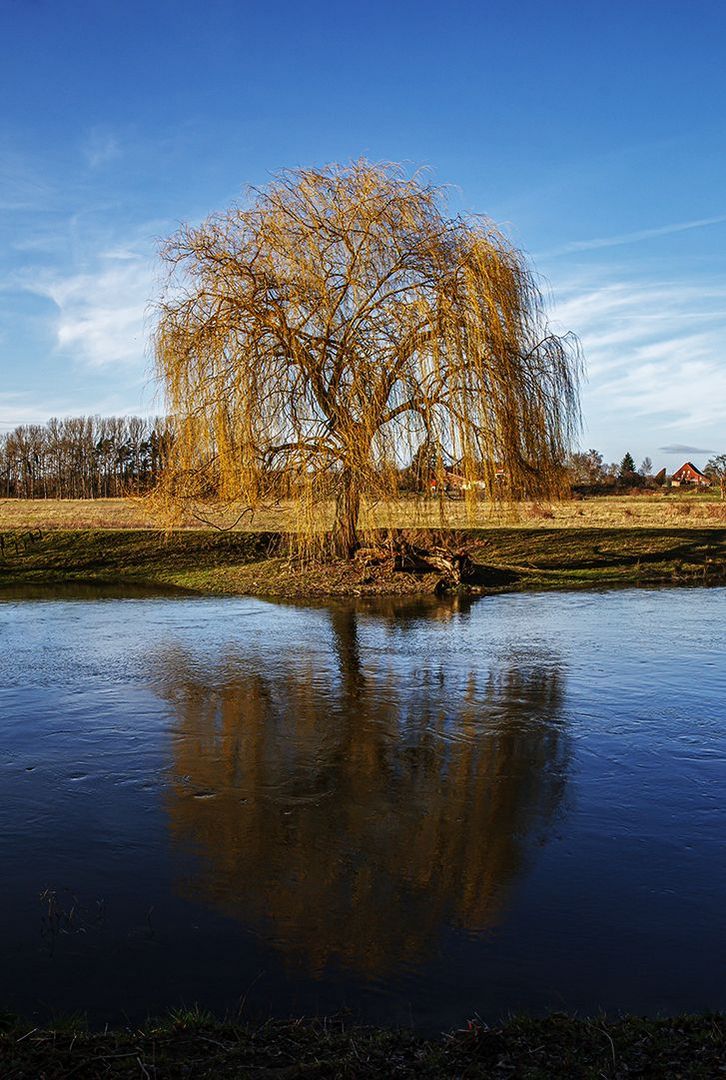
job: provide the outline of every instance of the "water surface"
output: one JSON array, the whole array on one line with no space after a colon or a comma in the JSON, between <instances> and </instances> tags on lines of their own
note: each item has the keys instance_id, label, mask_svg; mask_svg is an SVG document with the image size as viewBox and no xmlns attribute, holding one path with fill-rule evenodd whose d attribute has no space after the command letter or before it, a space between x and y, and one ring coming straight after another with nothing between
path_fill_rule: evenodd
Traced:
<instances>
[{"instance_id":1,"label":"water surface","mask_svg":"<svg viewBox=\"0 0 726 1080\"><path fill-rule=\"evenodd\" d=\"M139 1018L180 1003L282 1016L350 1010L356 1018L440 1030L476 1013L491 1020L509 1011L555 1009L666 1012L726 1007L723 967L726 917L726 675L723 589L500 596L471 604L398 601L294 607L251 599L7 597L0 604L0 1006L40 1017L82 1009L96 1022Z\"/></svg>"}]
</instances>

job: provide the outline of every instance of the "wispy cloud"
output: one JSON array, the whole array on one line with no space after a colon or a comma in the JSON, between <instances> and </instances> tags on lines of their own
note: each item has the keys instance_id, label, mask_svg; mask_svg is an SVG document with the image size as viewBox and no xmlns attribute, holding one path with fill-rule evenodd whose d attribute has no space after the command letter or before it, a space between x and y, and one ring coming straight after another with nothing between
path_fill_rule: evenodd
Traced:
<instances>
[{"instance_id":1,"label":"wispy cloud","mask_svg":"<svg viewBox=\"0 0 726 1080\"><path fill-rule=\"evenodd\" d=\"M5 392L0 393L0 431L15 427L21 424L42 423L43 409L38 407L29 394L20 392Z\"/></svg>"},{"instance_id":2,"label":"wispy cloud","mask_svg":"<svg viewBox=\"0 0 726 1080\"><path fill-rule=\"evenodd\" d=\"M96 128L91 131L87 137L83 149L84 156L89 166L93 169L97 169L122 156L122 149L118 137L111 132Z\"/></svg>"},{"instance_id":3,"label":"wispy cloud","mask_svg":"<svg viewBox=\"0 0 726 1080\"><path fill-rule=\"evenodd\" d=\"M688 437L700 431L710 439L723 438L723 403L726 398L726 287L719 282L633 281L626 278L604 280L591 276L589 280L564 280L555 291L559 299L553 314L556 328L574 330L582 341L590 377L584 391L584 413L592 428L609 444L645 443L665 442L663 436L671 432L687 438L672 444L689 448L672 452L710 453L696 448Z\"/></svg>"},{"instance_id":4,"label":"wispy cloud","mask_svg":"<svg viewBox=\"0 0 726 1080\"><path fill-rule=\"evenodd\" d=\"M36 392L12 393L0 392L0 433L25 425L45 424L52 417L61 417L85 415L143 415L153 411L140 395L139 388L132 383L125 392L105 389L101 385L89 389L80 396L77 392L51 393L41 397Z\"/></svg>"},{"instance_id":5,"label":"wispy cloud","mask_svg":"<svg viewBox=\"0 0 726 1080\"><path fill-rule=\"evenodd\" d=\"M713 217L696 219L684 222L669 224L664 226L580 241L573 241L552 250L538 254L534 258L548 258L636 243L697 229L726 223L726 214Z\"/></svg>"},{"instance_id":6,"label":"wispy cloud","mask_svg":"<svg viewBox=\"0 0 726 1080\"><path fill-rule=\"evenodd\" d=\"M4 148L0 153L0 212L14 212L31 210L36 212L49 209L54 200L54 190L36 164L31 164L19 154Z\"/></svg>"},{"instance_id":7,"label":"wispy cloud","mask_svg":"<svg viewBox=\"0 0 726 1080\"><path fill-rule=\"evenodd\" d=\"M25 284L26 289L51 300L57 308L54 329L58 350L94 368L116 365L142 366L145 348L146 315L153 292L153 272L150 258L124 249L121 253L109 252L100 258L95 270L67 275L46 276Z\"/></svg>"}]
</instances>

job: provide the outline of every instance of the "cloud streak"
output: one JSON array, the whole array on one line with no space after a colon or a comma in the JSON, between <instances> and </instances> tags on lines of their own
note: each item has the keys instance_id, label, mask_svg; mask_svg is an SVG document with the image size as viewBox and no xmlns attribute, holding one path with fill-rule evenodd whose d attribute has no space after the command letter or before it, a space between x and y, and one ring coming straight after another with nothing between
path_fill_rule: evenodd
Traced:
<instances>
[{"instance_id":1,"label":"cloud streak","mask_svg":"<svg viewBox=\"0 0 726 1080\"><path fill-rule=\"evenodd\" d=\"M715 451L686 444L676 443L664 446L658 448L660 452L667 454L697 454L702 455L715 453Z\"/></svg>"},{"instance_id":2,"label":"cloud streak","mask_svg":"<svg viewBox=\"0 0 726 1080\"><path fill-rule=\"evenodd\" d=\"M607 237L596 238L580 241L573 241L547 252L541 253L535 258L549 258L631 244L707 227L726 223L726 214L707 218L696 219L684 222L675 223L655 228L634 231Z\"/></svg>"},{"instance_id":3,"label":"cloud streak","mask_svg":"<svg viewBox=\"0 0 726 1080\"><path fill-rule=\"evenodd\" d=\"M42 212L49 209L55 203L55 192L53 186L47 181L39 170L19 155L4 148L0 153L0 211L8 214L26 211Z\"/></svg>"}]
</instances>

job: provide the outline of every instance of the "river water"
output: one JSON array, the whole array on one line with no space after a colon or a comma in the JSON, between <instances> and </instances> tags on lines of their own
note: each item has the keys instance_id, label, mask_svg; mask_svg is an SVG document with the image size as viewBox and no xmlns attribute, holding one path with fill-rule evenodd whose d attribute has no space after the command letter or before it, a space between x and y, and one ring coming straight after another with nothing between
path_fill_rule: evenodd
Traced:
<instances>
[{"instance_id":1,"label":"river water","mask_svg":"<svg viewBox=\"0 0 726 1080\"><path fill-rule=\"evenodd\" d=\"M0 1007L40 1019L81 1010L95 1023L141 1018L179 1004L242 1011L252 1017L313 1015L347 1010L355 1019L440 1031L477 1014L489 1021L515 1010L633 1011L650 1013L726 1008L726 621L726 589L509 595L468 602L401 602L294 606L243 599L5 593L0 605Z\"/></svg>"}]
</instances>

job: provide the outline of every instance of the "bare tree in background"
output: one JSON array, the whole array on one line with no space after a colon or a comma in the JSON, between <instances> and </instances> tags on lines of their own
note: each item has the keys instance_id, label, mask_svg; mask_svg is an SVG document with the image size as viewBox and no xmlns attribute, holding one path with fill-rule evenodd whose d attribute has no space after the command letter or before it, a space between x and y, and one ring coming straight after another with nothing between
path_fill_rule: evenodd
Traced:
<instances>
[{"instance_id":1,"label":"bare tree in background","mask_svg":"<svg viewBox=\"0 0 726 1080\"><path fill-rule=\"evenodd\" d=\"M490 493L518 497L556 493L562 482L562 466L578 421L579 348L575 337L551 334L545 323L540 293L523 258L485 218L446 217L441 191L397 165L361 162L280 173L264 190L254 191L247 207L235 206L196 227L183 227L162 249L171 276L160 306L155 342L156 362L176 424L177 437L160 498L170 516L178 506L214 497L256 507L285 490L298 508L298 527L311 542L321 536L316 514L322 498L334 499L333 547L347 556L357 547L360 499L394 497L400 472L422 444L442 447L464 477L486 481ZM435 467L442 476L446 464L441 453ZM505 474L505 484L495 484L496 469Z\"/></svg>"},{"instance_id":2,"label":"bare tree in background","mask_svg":"<svg viewBox=\"0 0 726 1080\"><path fill-rule=\"evenodd\" d=\"M721 454L711 458L706 465L704 471L707 476L718 480L721 500L726 499L726 454Z\"/></svg>"},{"instance_id":3,"label":"bare tree in background","mask_svg":"<svg viewBox=\"0 0 726 1080\"><path fill-rule=\"evenodd\" d=\"M44 425L20 425L8 432L0 433L0 498L45 498L79 499L119 497L146 492L156 485L173 439L173 429L167 418L111 417L86 416L60 419L52 418Z\"/></svg>"},{"instance_id":4,"label":"bare tree in background","mask_svg":"<svg viewBox=\"0 0 726 1080\"><path fill-rule=\"evenodd\" d=\"M605 480L607 475L606 468L603 461L603 455L595 449L590 449L586 451L579 451L569 454L566 463L569 475L572 483L582 485L595 485Z\"/></svg>"}]
</instances>

